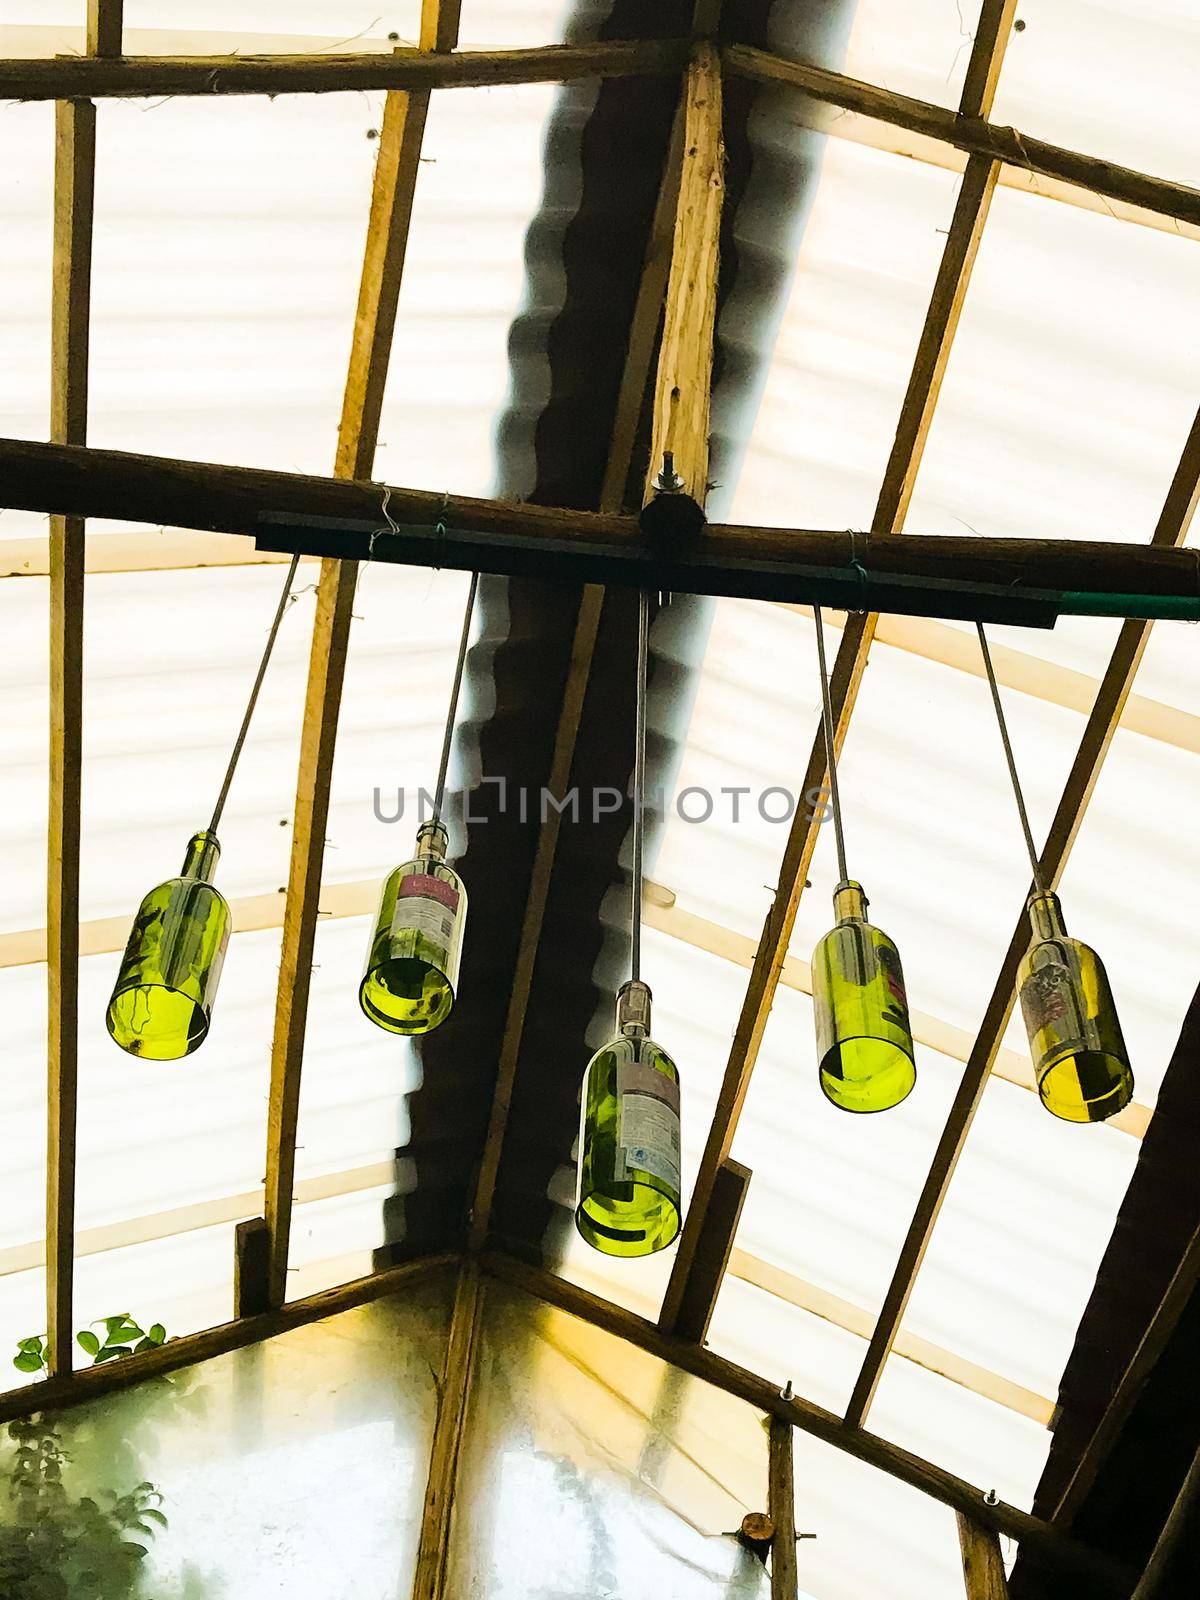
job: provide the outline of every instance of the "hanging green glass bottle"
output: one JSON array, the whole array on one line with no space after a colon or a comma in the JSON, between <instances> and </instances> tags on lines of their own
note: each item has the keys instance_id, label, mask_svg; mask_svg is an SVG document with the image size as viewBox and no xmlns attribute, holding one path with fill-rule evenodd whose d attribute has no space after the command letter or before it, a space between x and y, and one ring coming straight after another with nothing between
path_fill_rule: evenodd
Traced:
<instances>
[{"instance_id":1,"label":"hanging green glass bottle","mask_svg":"<svg viewBox=\"0 0 1200 1600\"><path fill-rule=\"evenodd\" d=\"M106 1024L113 1041L132 1055L151 1060L176 1060L197 1049L208 1032L216 990L229 938L229 907L212 881L221 849L214 832L201 831L190 839L180 876L168 880L146 894L136 916L107 1011Z\"/></svg>"},{"instance_id":2,"label":"hanging green glass bottle","mask_svg":"<svg viewBox=\"0 0 1200 1600\"><path fill-rule=\"evenodd\" d=\"M623 1257L646 1256L670 1245L679 1231L681 1219L680 1167L679 1074L671 1058L650 1038L651 992L645 983L630 979L617 994L617 1034L594 1055L586 1071L582 1094L577 1229L586 1242L604 1254Z\"/></svg>"},{"instance_id":3,"label":"hanging green glass bottle","mask_svg":"<svg viewBox=\"0 0 1200 1600\"><path fill-rule=\"evenodd\" d=\"M640 978L649 610L648 593L639 592L633 803L631 909L631 977L617 993L616 1036L595 1053L586 1070L581 1097L576 1225L581 1237L600 1253L620 1257L646 1256L668 1247L681 1228L680 1081L674 1061L651 1039L651 990Z\"/></svg>"},{"instance_id":4,"label":"hanging green glass bottle","mask_svg":"<svg viewBox=\"0 0 1200 1600\"><path fill-rule=\"evenodd\" d=\"M812 958L812 989L821 1087L828 1099L843 1110L862 1113L887 1110L905 1100L916 1082L913 1044L900 956L891 938L866 920L867 901L860 884L849 880L838 884L833 899L837 923L819 942Z\"/></svg>"},{"instance_id":5,"label":"hanging green glass bottle","mask_svg":"<svg viewBox=\"0 0 1200 1600\"><path fill-rule=\"evenodd\" d=\"M822 698L822 717L839 874L833 898L836 924L818 943L810 965L820 1087L836 1107L849 1112L868 1113L889 1110L905 1099L916 1083L915 1057L902 968L897 947L889 937L866 920L867 900L860 883L848 878L821 606L813 607Z\"/></svg>"},{"instance_id":6,"label":"hanging green glass bottle","mask_svg":"<svg viewBox=\"0 0 1200 1600\"><path fill-rule=\"evenodd\" d=\"M454 728L478 586L478 573L472 574L463 615L457 659L445 725L432 819L419 826L415 856L394 869L384 881L359 992L360 1007L367 1018L386 1031L409 1036L425 1034L440 1026L450 1014L457 996L467 907L466 889L459 875L445 863L449 834L441 821Z\"/></svg>"},{"instance_id":7,"label":"hanging green glass bottle","mask_svg":"<svg viewBox=\"0 0 1200 1600\"><path fill-rule=\"evenodd\" d=\"M1032 873L1033 891L1027 902L1034 940L1018 969L1017 986L1041 1104L1056 1117L1075 1123L1104 1122L1132 1101L1134 1080L1105 967L1091 947L1067 936L1059 897L1047 886L1029 820L983 623L977 623L978 637Z\"/></svg>"},{"instance_id":8,"label":"hanging green glass bottle","mask_svg":"<svg viewBox=\"0 0 1200 1600\"><path fill-rule=\"evenodd\" d=\"M1018 969L1018 990L1040 1097L1045 1108L1059 1118L1078 1123L1104 1121L1127 1106L1133 1097L1134 1080L1106 971L1094 950L1067 935L1058 895L1048 891L1031 895L1028 905L1034 941Z\"/></svg>"},{"instance_id":9,"label":"hanging green glass bottle","mask_svg":"<svg viewBox=\"0 0 1200 1600\"><path fill-rule=\"evenodd\" d=\"M457 992L467 905L466 890L459 875L444 861L449 837L440 821L430 821L418 828L416 856L396 868L385 880L360 991L360 1004L367 1017L389 1032L410 1035L427 1033L440 1025L451 1012Z\"/></svg>"},{"instance_id":10,"label":"hanging green glass bottle","mask_svg":"<svg viewBox=\"0 0 1200 1600\"><path fill-rule=\"evenodd\" d=\"M112 1040L129 1053L148 1060L176 1060L196 1051L208 1033L216 991L230 935L229 905L212 883L220 853L217 831L284 614L288 607L299 561L298 554L290 562L255 679L209 825L190 839L181 874L155 888L141 900L106 1013L106 1025Z\"/></svg>"}]
</instances>

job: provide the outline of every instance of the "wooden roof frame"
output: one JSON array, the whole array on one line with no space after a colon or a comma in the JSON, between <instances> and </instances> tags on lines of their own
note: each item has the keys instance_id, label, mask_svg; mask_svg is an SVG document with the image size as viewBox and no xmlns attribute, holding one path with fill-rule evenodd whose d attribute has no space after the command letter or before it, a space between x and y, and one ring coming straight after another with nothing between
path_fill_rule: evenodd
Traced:
<instances>
[{"instance_id":1,"label":"wooden roof frame","mask_svg":"<svg viewBox=\"0 0 1200 1600\"><path fill-rule=\"evenodd\" d=\"M457 4L424 0L420 49L368 56L172 59L121 57L121 0L90 0L86 57L0 63L0 98L58 100L52 433L61 467L74 447L85 484L103 472L106 454L85 447L95 98L112 96L310 93L370 87L389 91L336 465L337 476L357 482L369 474L390 350L427 97L432 89L683 71L693 88L704 77L719 88L721 71L783 87L967 157L963 180L872 526L878 536L900 534L994 189L1007 166L1191 228L1200 228L1200 191L1000 128L988 121L1015 0L986 0L957 112L746 47L676 39L471 54L456 52ZM264 1254L259 1281L243 1297L268 1309L101 1370L70 1371L78 941L78 834L84 577L82 507L54 506L49 549L51 608L51 791L47 953L50 982L47 1285L51 1378L0 1398L0 1417L75 1402L391 1290L429 1264L392 1270L308 1302L285 1303L297 1106L325 819L355 576L354 563L323 562L303 729L294 849L284 919L284 952L273 1051ZM791 1397L672 1331L688 1287L700 1221L730 1147L786 952L816 830L799 823L787 844L777 893L755 955L746 998L674 1272L657 1328L552 1276L497 1256L479 1256L483 1268L704 1378L953 1505L976 1525L1020 1538L1116 1593L1129 1578L1043 1521L985 1500L978 1490L866 1433L863 1424L1004 1031L1026 933L1020 919L917 1208L845 1418ZM667 327L702 329L699 357L674 367L670 336L659 358L659 397L679 395L678 377L691 384L692 443L677 446L702 499L716 273L712 214L687 176L688 139L681 182L664 175L662 215L676 197L671 258L652 253L643 287L650 310L669 265ZM1061 874L1145 650L1150 623L1125 623L1092 709L1041 860L1048 881ZM1181 546L1200 497L1200 414L1163 506L1151 549L1165 555ZM845 627L833 675L836 743L843 741L875 628L873 616L853 616ZM581 608L577 645L578 671L564 707L555 769L564 788L570 773L572 696L581 696L596 616L594 591ZM647 311L632 340L624 403L637 415L656 320ZM605 512L618 512L634 423L625 409L617 418ZM964 1554L993 1573L975 1585L981 1595L995 1590L994 1560L964 1534ZM826 777L823 743L817 734L803 787L819 787ZM486 1242L487 1184L481 1184L471 1242L477 1252ZM504 1117L498 1099L484 1169L498 1162ZM533 906L523 947L530 975L540 917ZM673 426L656 403L656 454ZM711 115L695 123L694 97L686 98L685 127L712 129ZM2 449L10 465L23 455L11 442ZM219 469L197 467L196 483Z\"/></svg>"}]
</instances>

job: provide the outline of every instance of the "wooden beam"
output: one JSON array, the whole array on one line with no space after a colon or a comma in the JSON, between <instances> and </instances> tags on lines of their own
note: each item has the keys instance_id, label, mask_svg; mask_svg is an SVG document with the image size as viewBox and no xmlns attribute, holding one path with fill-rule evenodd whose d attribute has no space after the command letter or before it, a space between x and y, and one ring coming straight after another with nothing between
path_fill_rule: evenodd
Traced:
<instances>
[{"instance_id":1,"label":"wooden beam","mask_svg":"<svg viewBox=\"0 0 1200 1600\"><path fill-rule=\"evenodd\" d=\"M651 550L635 517L436 494L375 483L175 460L17 439L0 439L0 506L232 532L258 531L260 546L434 567L666 587L678 591L830 605L843 609L867 598L878 610L1040 624L1058 614L1188 618L1200 615L1199 557L1195 551L1102 540L933 536L854 533L849 532L708 524L687 549ZM383 518L385 496L397 529Z\"/></svg>"},{"instance_id":2,"label":"wooden beam","mask_svg":"<svg viewBox=\"0 0 1200 1600\"><path fill-rule=\"evenodd\" d=\"M774 1527L771 1557L771 1600L797 1600L799 1592L796 1539L793 1452L793 1428L791 1422L772 1415L769 1420L768 1512Z\"/></svg>"},{"instance_id":3,"label":"wooden beam","mask_svg":"<svg viewBox=\"0 0 1200 1600\"><path fill-rule=\"evenodd\" d=\"M1200 1228L1196 1230L1168 1286L1055 1507L1051 1520L1068 1528L1083 1505L1149 1377L1158 1362L1200 1280Z\"/></svg>"},{"instance_id":4,"label":"wooden beam","mask_svg":"<svg viewBox=\"0 0 1200 1600\"><path fill-rule=\"evenodd\" d=\"M460 1269L446 1355L438 1396L438 1405L420 1533L412 1600L442 1600L446 1593L447 1556L454 1513L459 1459L472 1378L481 1305L480 1273L475 1261L465 1261Z\"/></svg>"},{"instance_id":5,"label":"wooden beam","mask_svg":"<svg viewBox=\"0 0 1200 1600\"><path fill-rule=\"evenodd\" d=\"M272 1048L266 1167L265 1217L270 1239L268 1295L273 1307L285 1301L301 1076L335 744L358 570L357 563L325 560L321 567L302 729L296 804ZM335 476L348 481L369 477L375 453L428 107L428 94L391 91L385 105L335 463ZM443 20L438 0L423 0L422 33L440 44L449 39L450 11Z\"/></svg>"},{"instance_id":6,"label":"wooden beam","mask_svg":"<svg viewBox=\"0 0 1200 1600\"><path fill-rule=\"evenodd\" d=\"M966 1600L1008 1600L1009 1593L998 1536L993 1529L980 1525L974 1517L959 1510L956 1514L959 1539L963 1566Z\"/></svg>"},{"instance_id":7,"label":"wooden beam","mask_svg":"<svg viewBox=\"0 0 1200 1600\"><path fill-rule=\"evenodd\" d=\"M728 1156L776 992L819 833L818 812L798 806L787 841L774 900L766 918L660 1316L663 1329L675 1329L694 1262L700 1224L711 1197L716 1171ZM975 163L964 177L909 380L872 525L872 532L887 537L901 533L995 183L995 163ZM830 681L835 752L841 750L875 631L876 616L855 614L845 626ZM823 730L817 729L799 794L806 795L825 789L828 778Z\"/></svg>"},{"instance_id":8,"label":"wooden beam","mask_svg":"<svg viewBox=\"0 0 1200 1600\"><path fill-rule=\"evenodd\" d=\"M961 1083L946 1122L893 1275L845 1417L853 1424L861 1424L867 1415L922 1264L931 1237L984 1091L1012 1010L1018 968L1030 941L1024 895L1015 927ZM1057 886L1117 728L1151 632L1148 623L1127 621L1122 628L1086 725L1040 858L1043 878L1050 887ZM1198 411L1169 489L1152 540L1152 547L1174 550L1182 545L1200 499L1200 415Z\"/></svg>"},{"instance_id":9,"label":"wooden beam","mask_svg":"<svg viewBox=\"0 0 1200 1600\"><path fill-rule=\"evenodd\" d=\"M727 73L767 85L791 87L828 104L882 121L993 161L1000 161L1035 174L1078 186L1110 200L1127 203L1195 225L1200 222L1200 190L1173 181L1144 174L1101 158L1068 150L1006 126L999 126L805 63L788 60L736 43L721 50Z\"/></svg>"},{"instance_id":10,"label":"wooden beam","mask_svg":"<svg viewBox=\"0 0 1200 1600\"><path fill-rule=\"evenodd\" d=\"M67 57L0 61L0 100L33 101L55 99L304 94L358 91L427 92L436 89L473 88L677 73L685 67L691 47L688 39L654 39L481 52L449 52L452 30L446 25L437 46L397 50L389 54L218 55L209 57L135 56L105 60ZM422 22L422 39L431 29Z\"/></svg>"},{"instance_id":11,"label":"wooden beam","mask_svg":"<svg viewBox=\"0 0 1200 1600\"><path fill-rule=\"evenodd\" d=\"M1166 1594L1164 1582L1186 1528L1200 1512L1200 1449L1198 1449L1182 1486L1135 1590L1130 1600L1154 1600L1158 1596ZM1185 1576L1181 1569L1178 1575L1182 1584ZM1195 1575L1193 1571L1191 1584L1194 1590Z\"/></svg>"},{"instance_id":12,"label":"wooden beam","mask_svg":"<svg viewBox=\"0 0 1200 1600\"><path fill-rule=\"evenodd\" d=\"M46 1271L48 1365L52 1375L69 1375L73 1361L73 1272L78 1059L78 968L85 526L80 516L53 515L49 525L49 694L50 700L47 895L47 981L48 985ZM55 170L51 318L50 433L56 443L86 445L96 137L96 110L89 101L60 101L55 107ZM89 0L87 46L92 52L120 49L121 7L110 0Z\"/></svg>"},{"instance_id":13,"label":"wooden beam","mask_svg":"<svg viewBox=\"0 0 1200 1600\"><path fill-rule=\"evenodd\" d=\"M233 1296L235 1318L244 1318L265 1313L271 1309L269 1291L270 1233L263 1216L238 1221L235 1227L235 1258Z\"/></svg>"},{"instance_id":14,"label":"wooden beam","mask_svg":"<svg viewBox=\"0 0 1200 1600\"><path fill-rule=\"evenodd\" d=\"M981 1524L1019 1540L1034 1559L1064 1571L1078 1572L1093 1582L1095 1595L1126 1596L1133 1580L1129 1572L1109 1556L1090 1549L1048 1523L1002 1501L988 1503L982 1490L887 1440L848 1426L843 1420L821 1406L797 1396L784 1396L775 1383L752 1373L703 1346L669 1335L659 1326L539 1268L503 1255L487 1253L480 1259L483 1271L626 1341L814 1437L956 1509L974 1516Z\"/></svg>"},{"instance_id":15,"label":"wooden beam","mask_svg":"<svg viewBox=\"0 0 1200 1600\"><path fill-rule=\"evenodd\" d=\"M87 0L86 47L88 56L96 58L120 57L122 53L123 19L124 0Z\"/></svg>"},{"instance_id":16,"label":"wooden beam","mask_svg":"<svg viewBox=\"0 0 1200 1600\"><path fill-rule=\"evenodd\" d=\"M705 1341L724 1275L728 1266L751 1175L750 1169L730 1158L725 1158L717 1172L710 1201L702 1220L692 1269L675 1327L678 1336L700 1343Z\"/></svg>"},{"instance_id":17,"label":"wooden beam","mask_svg":"<svg viewBox=\"0 0 1200 1600\"><path fill-rule=\"evenodd\" d=\"M78 954L84 584L84 522L78 517L52 516L50 523L50 741L46 944L48 996L47 1247L46 1282L49 1361L53 1373L70 1373L72 1362L73 1251L77 1098ZM55 212L52 317L51 430L55 438L83 444L86 434L88 342L96 112L89 102L64 102L56 106Z\"/></svg>"},{"instance_id":18,"label":"wooden beam","mask_svg":"<svg viewBox=\"0 0 1200 1600\"><path fill-rule=\"evenodd\" d=\"M440 1254L404 1263L302 1299L260 1315L237 1320L168 1341L153 1350L20 1387L0 1395L0 1424L37 1413L61 1410L265 1340L276 1335L406 1289L414 1283L455 1265L456 1256Z\"/></svg>"},{"instance_id":19,"label":"wooden beam","mask_svg":"<svg viewBox=\"0 0 1200 1600\"><path fill-rule=\"evenodd\" d=\"M652 415L651 476L658 472L668 451L673 455L675 472L682 478L684 491L703 507L707 491L711 395L725 161L722 126L722 95L719 59L711 42L698 43L685 79L683 106L683 156Z\"/></svg>"},{"instance_id":20,"label":"wooden beam","mask_svg":"<svg viewBox=\"0 0 1200 1600\"><path fill-rule=\"evenodd\" d=\"M681 98L666 155L633 312L599 503L602 516L620 513L635 451L638 424L650 375L671 262L683 148L683 102ZM562 812L552 805L543 814L525 906L488 1127L469 1220L469 1247L479 1251L487 1239L524 1029L561 826ZM602 585L589 582L582 591L547 783L548 791L559 800L568 788L605 594Z\"/></svg>"},{"instance_id":21,"label":"wooden beam","mask_svg":"<svg viewBox=\"0 0 1200 1600\"><path fill-rule=\"evenodd\" d=\"M959 107L959 116L969 118L990 118L1009 37L1016 16L1018 0L982 0Z\"/></svg>"}]
</instances>

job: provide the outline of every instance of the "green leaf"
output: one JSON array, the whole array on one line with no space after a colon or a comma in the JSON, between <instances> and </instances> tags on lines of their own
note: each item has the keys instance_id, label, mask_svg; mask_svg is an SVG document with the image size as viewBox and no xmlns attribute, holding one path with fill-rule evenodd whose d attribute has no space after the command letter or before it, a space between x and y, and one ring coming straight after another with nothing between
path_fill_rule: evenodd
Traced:
<instances>
[{"instance_id":1,"label":"green leaf","mask_svg":"<svg viewBox=\"0 0 1200 1600\"><path fill-rule=\"evenodd\" d=\"M41 1371L44 1365L43 1357L30 1351L22 1351L13 1359L13 1365L22 1372L31 1373Z\"/></svg>"},{"instance_id":2,"label":"green leaf","mask_svg":"<svg viewBox=\"0 0 1200 1600\"><path fill-rule=\"evenodd\" d=\"M110 1335L114 1332L122 1327L129 1319L129 1313L123 1313L117 1316L100 1319Z\"/></svg>"},{"instance_id":3,"label":"green leaf","mask_svg":"<svg viewBox=\"0 0 1200 1600\"><path fill-rule=\"evenodd\" d=\"M76 1339L80 1347L89 1355L95 1357L100 1349L100 1342L96 1334L86 1330L78 1333Z\"/></svg>"},{"instance_id":4,"label":"green leaf","mask_svg":"<svg viewBox=\"0 0 1200 1600\"><path fill-rule=\"evenodd\" d=\"M106 1346L95 1356L95 1364L100 1364L130 1354L129 1348L124 1346Z\"/></svg>"},{"instance_id":5,"label":"green leaf","mask_svg":"<svg viewBox=\"0 0 1200 1600\"><path fill-rule=\"evenodd\" d=\"M44 1346L44 1336L32 1336L19 1340L18 1349L22 1352L31 1352L40 1354Z\"/></svg>"},{"instance_id":6,"label":"green leaf","mask_svg":"<svg viewBox=\"0 0 1200 1600\"><path fill-rule=\"evenodd\" d=\"M148 1519L156 1523L164 1529L168 1527L168 1519L165 1514L155 1508L143 1508L142 1515L143 1519Z\"/></svg>"},{"instance_id":7,"label":"green leaf","mask_svg":"<svg viewBox=\"0 0 1200 1600\"><path fill-rule=\"evenodd\" d=\"M166 1331L164 1326L160 1323L156 1323L148 1330L147 1337L154 1345L162 1345L166 1339Z\"/></svg>"}]
</instances>

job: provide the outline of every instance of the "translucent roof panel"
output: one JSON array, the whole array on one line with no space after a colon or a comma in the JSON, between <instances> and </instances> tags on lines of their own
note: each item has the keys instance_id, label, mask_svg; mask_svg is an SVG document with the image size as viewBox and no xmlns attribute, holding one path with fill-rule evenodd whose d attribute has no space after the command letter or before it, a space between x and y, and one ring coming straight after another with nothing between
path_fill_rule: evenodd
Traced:
<instances>
[{"instance_id":1,"label":"translucent roof panel","mask_svg":"<svg viewBox=\"0 0 1200 1600\"><path fill-rule=\"evenodd\" d=\"M1149 541L1196 409L1195 359L1200 342L1193 241L1003 187L994 196L907 521L910 532Z\"/></svg>"},{"instance_id":2,"label":"translucent roof panel","mask_svg":"<svg viewBox=\"0 0 1200 1600\"><path fill-rule=\"evenodd\" d=\"M376 459L376 477L412 487L482 495L494 492L493 433L510 388L509 332L526 290L525 236L542 198L544 130L559 93L555 85L526 85L433 96L430 103Z\"/></svg>"},{"instance_id":3,"label":"translucent roof panel","mask_svg":"<svg viewBox=\"0 0 1200 1600\"><path fill-rule=\"evenodd\" d=\"M954 174L831 137L824 145L818 184L805 227L777 343L770 358L759 416L747 449L731 515L740 522L813 528L864 527L870 524L960 181Z\"/></svg>"},{"instance_id":4,"label":"translucent roof panel","mask_svg":"<svg viewBox=\"0 0 1200 1600\"><path fill-rule=\"evenodd\" d=\"M367 134L380 125L380 95L233 97L219 106L196 98L101 103L98 113L89 439L96 446L321 474L332 470L377 145Z\"/></svg>"},{"instance_id":5,"label":"translucent roof panel","mask_svg":"<svg viewBox=\"0 0 1200 1600\"><path fill-rule=\"evenodd\" d=\"M1200 32L1193 0L1151 0L1147 5L1128 0L1038 0L1036 7L1023 8L1024 30L1013 37L1000 80L994 119L1013 124L1031 134L1153 174L1195 185L1198 175L1193 136L1195 84L1200 72ZM1122 108L1119 117L1110 113L1116 103Z\"/></svg>"},{"instance_id":6,"label":"translucent roof panel","mask_svg":"<svg viewBox=\"0 0 1200 1600\"><path fill-rule=\"evenodd\" d=\"M1034 1094L995 1079L989 1082L937 1224L904 1321L904 1327L1048 1397L1054 1397L1139 1152L1138 1141L1110 1127L1080 1128L1048 1116Z\"/></svg>"}]
</instances>

